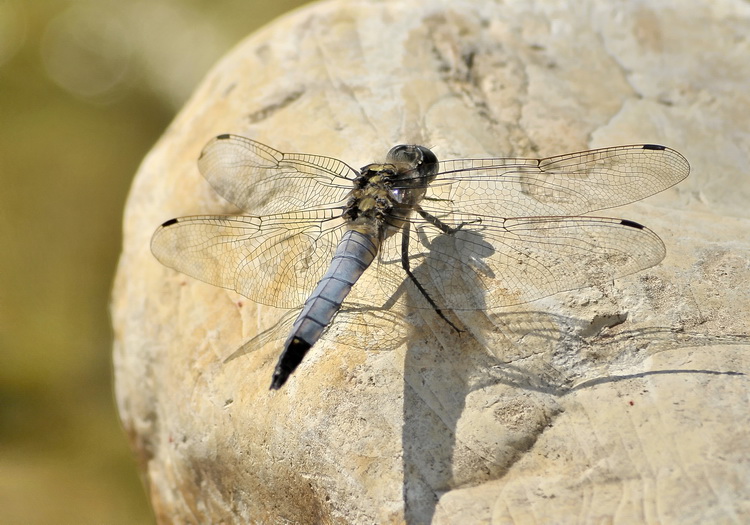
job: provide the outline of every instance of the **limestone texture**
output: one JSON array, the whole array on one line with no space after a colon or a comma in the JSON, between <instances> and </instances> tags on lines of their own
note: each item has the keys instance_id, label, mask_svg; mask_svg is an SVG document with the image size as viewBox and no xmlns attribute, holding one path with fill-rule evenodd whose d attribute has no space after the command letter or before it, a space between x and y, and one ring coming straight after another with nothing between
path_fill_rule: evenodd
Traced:
<instances>
[{"instance_id":1,"label":"limestone texture","mask_svg":"<svg viewBox=\"0 0 750 525\"><path fill-rule=\"evenodd\" d=\"M114 368L118 406L160 523L629 523L736 523L750 521L750 179L750 3L739 0L466 2L335 1L315 4L285 16L247 38L216 65L143 162L135 178L124 215L124 243L113 292ZM419 143L432 148L441 159L480 156L539 157L619 144L658 143L679 150L692 164L689 179L642 202L596 214L639 221L659 234L668 250L660 265L599 287L562 293L518 307L457 315L468 330L459 336L428 311L391 312L382 318L398 327L376 352L336 343L336 331L313 349L282 391L267 390L281 342L238 352L246 341L275 324L284 313L163 267L149 252L150 235L166 219L193 214L239 213L201 178L195 162L205 142L219 133L244 134L281 150L330 155L356 167L380 160L395 143ZM373 284L367 275L358 294Z\"/></svg>"}]
</instances>

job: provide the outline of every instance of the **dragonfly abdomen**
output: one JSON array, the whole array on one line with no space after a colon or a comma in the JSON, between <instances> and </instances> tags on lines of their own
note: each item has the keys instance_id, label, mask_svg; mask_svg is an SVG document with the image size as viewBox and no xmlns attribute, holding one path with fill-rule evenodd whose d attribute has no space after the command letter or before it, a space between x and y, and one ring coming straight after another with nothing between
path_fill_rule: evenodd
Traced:
<instances>
[{"instance_id":1,"label":"dragonfly abdomen","mask_svg":"<svg viewBox=\"0 0 750 525\"><path fill-rule=\"evenodd\" d=\"M329 268L305 303L302 311L293 325L292 332L286 342L273 375L271 389L278 389L283 385L302 360L307 351L316 343L341 306L354 284L373 261L379 249L379 241L376 237L354 230L349 230L344 235L338 245Z\"/></svg>"}]
</instances>

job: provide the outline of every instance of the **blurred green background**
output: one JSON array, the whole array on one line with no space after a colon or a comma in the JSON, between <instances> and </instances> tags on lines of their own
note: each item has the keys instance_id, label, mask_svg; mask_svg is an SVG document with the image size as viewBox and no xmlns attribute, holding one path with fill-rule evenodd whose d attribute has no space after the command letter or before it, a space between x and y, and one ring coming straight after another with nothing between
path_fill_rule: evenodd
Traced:
<instances>
[{"instance_id":1,"label":"blurred green background","mask_svg":"<svg viewBox=\"0 0 750 525\"><path fill-rule=\"evenodd\" d=\"M121 217L129 185L138 165L211 65L239 40L278 15L304 3L299 1L254 2L243 0L0 0L0 524L114 524L153 523L153 518L132 457L118 420L112 393L111 354L112 334L108 312L109 293L121 244Z\"/></svg>"}]
</instances>

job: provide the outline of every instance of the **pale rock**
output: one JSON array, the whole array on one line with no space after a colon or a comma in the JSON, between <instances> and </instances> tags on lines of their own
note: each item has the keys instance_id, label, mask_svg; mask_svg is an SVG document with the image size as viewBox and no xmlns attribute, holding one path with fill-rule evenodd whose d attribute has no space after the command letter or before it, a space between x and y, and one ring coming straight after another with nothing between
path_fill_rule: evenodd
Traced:
<instances>
[{"instance_id":1,"label":"pale rock","mask_svg":"<svg viewBox=\"0 0 750 525\"><path fill-rule=\"evenodd\" d=\"M750 185L747 178L750 147L750 4L741 0L633 2L416 2L343 1L314 4L278 20L245 40L215 67L143 163L135 179L125 212L123 249L113 294L114 362L118 406L161 523L724 523L750 520L750 343ZM164 219L192 214L237 212L210 189L195 167L200 150L213 135L229 132L254 138L280 149L333 156L357 167L381 159L393 144L408 142L431 146L440 158L479 156L544 156L602 146L644 142L663 143L683 153L693 166L690 178L659 195L621 209L598 213L642 222L661 235L669 253L661 265L601 287L560 294L488 316L462 314L470 333L459 338L430 313L410 313L407 336L373 353L335 343L335 337L316 345L282 391L267 390L280 348L278 341L224 362L249 339L284 314L165 268L149 253L150 236Z\"/></svg>"}]
</instances>

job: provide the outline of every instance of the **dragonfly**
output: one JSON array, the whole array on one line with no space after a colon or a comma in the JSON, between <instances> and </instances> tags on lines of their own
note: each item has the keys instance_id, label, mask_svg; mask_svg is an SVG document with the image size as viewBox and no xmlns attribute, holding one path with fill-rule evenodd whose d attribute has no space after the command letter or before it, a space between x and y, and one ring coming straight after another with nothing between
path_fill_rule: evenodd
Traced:
<instances>
[{"instance_id":1,"label":"dragonfly","mask_svg":"<svg viewBox=\"0 0 750 525\"><path fill-rule=\"evenodd\" d=\"M407 280L424 305L460 334L461 330L450 318L450 311L488 310L530 302L556 293L591 286L653 267L665 257L665 245L654 232L632 220L583 215L637 201L669 188L689 175L690 165L678 151L651 143L603 148L543 158L471 158L439 161L431 150L421 145L396 145L381 163L370 163L358 170L335 158L301 153L284 153L252 139L225 133L207 142L198 160L198 169L217 193L249 215L202 215L168 219L152 235L151 252L164 265L202 281L233 290L255 302L287 309L301 308L274 369L270 389L279 390L331 324L360 277L372 267L378 287L359 294L359 301L377 308Z\"/></svg>"}]
</instances>

